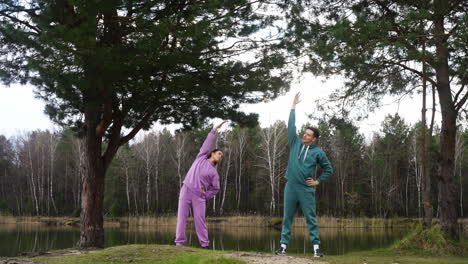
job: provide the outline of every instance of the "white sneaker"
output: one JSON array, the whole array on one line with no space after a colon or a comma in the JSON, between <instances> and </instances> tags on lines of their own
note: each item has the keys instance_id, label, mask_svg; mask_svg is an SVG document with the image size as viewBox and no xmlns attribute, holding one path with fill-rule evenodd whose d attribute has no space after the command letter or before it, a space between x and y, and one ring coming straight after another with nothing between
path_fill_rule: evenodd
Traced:
<instances>
[{"instance_id":1,"label":"white sneaker","mask_svg":"<svg viewBox=\"0 0 468 264\"><path fill-rule=\"evenodd\" d=\"M319 258L324 256L324 254L319 250L321 249L317 249L316 251L315 249L314 256L315 258Z\"/></svg>"},{"instance_id":2,"label":"white sneaker","mask_svg":"<svg viewBox=\"0 0 468 264\"><path fill-rule=\"evenodd\" d=\"M275 254L277 255L286 255L286 248L281 246L280 247L277 251L276 249Z\"/></svg>"}]
</instances>

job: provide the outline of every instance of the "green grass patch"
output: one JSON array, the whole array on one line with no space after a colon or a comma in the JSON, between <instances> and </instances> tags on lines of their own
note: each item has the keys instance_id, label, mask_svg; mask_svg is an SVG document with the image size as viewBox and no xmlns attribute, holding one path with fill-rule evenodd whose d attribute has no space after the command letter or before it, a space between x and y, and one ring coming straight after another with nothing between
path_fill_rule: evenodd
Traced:
<instances>
[{"instance_id":1,"label":"green grass patch","mask_svg":"<svg viewBox=\"0 0 468 264\"><path fill-rule=\"evenodd\" d=\"M145 262L145 264L155 263L162 264L245 264L246 262L240 260L229 258L222 257L204 256L196 255L194 256L188 256L186 257L169 260L156 262Z\"/></svg>"},{"instance_id":2,"label":"green grass patch","mask_svg":"<svg viewBox=\"0 0 468 264\"><path fill-rule=\"evenodd\" d=\"M277 217L273 217L269 219L268 222L267 226L270 227L277 228L275 229L280 229L282 225L282 218Z\"/></svg>"},{"instance_id":3,"label":"green grass patch","mask_svg":"<svg viewBox=\"0 0 468 264\"><path fill-rule=\"evenodd\" d=\"M431 228L424 230L422 224L418 224L415 229L402 239L394 243L394 244L391 248L398 251L399 250L421 253L431 255L442 255L446 256L453 255L462 255L467 254L466 242L462 241L454 241L446 238L443 234L439 224L433 225Z\"/></svg>"},{"instance_id":4,"label":"green grass patch","mask_svg":"<svg viewBox=\"0 0 468 264\"><path fill-rule=\"evenodd\" d=\"M43 256L24 258L0 258L0 264L4 259L8 263L40 263L63 264L67 263L78 264L118 264L122 263L147 264L245 264L248 262L224 256L230 252L220 251L216 251L187 247L179 247L167 245L124 245L99 250L83 251L73 249L53 251ZM327 256L318 260L313 258L312 254L305 255L299 254L291 254L298 257L311 259L311 262L318 261L333 264L396 264L467 264L468 255L468 251L464 251L463 255L435 255L429 252L420 250L410 250L396 249L390 246L390 248L356 252L352 252L344 255L332 256ZM289 258L281 260L281 262L271 264L277 264L284 263L285 260L294 264L294 259ZM82 254L76 255L69 255L77 252Z\"/></svg>"},{"instance_id":5,"label":"green grass patch","mask_svg":"<svg viewBox=\"0 0 468 264\"><path fill-rule=\"evenodd\" d=\"M216 251L186 247L180 247L165 245L127 245L86 252L78 255L67 255L67 251L53 251L51 254L39 257L29 258L37 263L44 263L63 264L67 263L82 264L112 264L116 263L161 264L186 264L190 263L201 264L243 264L246 262L230 258L220 257L221 253Z\"/></svg>"},{"instance_id":6,"label":"green grass patch","mask_svg":"<svg viewBox=\"0 0 468 264\"><path fill-rule=\"evenodd\" d=\"M388 249L376 249L378 250L355 252L338 256L326 256L319 261L327 262L331 264L360 264L364 263L371 264L396 264L394 263L403 264L467 264L467 258L462 256L428 256L424 254L415 254L415 252L407 251L396 251Z\"/></svg>"}]
</instances>

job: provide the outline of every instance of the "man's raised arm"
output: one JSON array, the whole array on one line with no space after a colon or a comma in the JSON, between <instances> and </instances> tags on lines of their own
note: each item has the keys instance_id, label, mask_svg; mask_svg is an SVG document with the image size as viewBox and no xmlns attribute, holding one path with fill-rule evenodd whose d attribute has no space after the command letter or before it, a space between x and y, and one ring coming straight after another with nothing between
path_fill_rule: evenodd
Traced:
<instances>
[{"instance_id":1,"label":"man's raised arm","mask_svg":"<svg viewBox=\"0 0 468 264\"><path fill-rule=\"evenodd\" d=\"M290 113L289 117L288 126L288 141L291 146L292 144L292 143L298 139L296 130L295 121L295 110L296 106L300 101L299 96L300 98L300 93L297 93L294 98Z\"/></svg>"}]
</instances>

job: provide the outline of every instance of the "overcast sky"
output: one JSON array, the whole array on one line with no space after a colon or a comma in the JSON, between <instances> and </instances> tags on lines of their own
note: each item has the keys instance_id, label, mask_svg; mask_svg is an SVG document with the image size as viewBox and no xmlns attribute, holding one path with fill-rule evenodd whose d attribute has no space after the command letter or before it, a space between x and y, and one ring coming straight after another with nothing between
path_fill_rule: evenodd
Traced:
<instances>
[{"instance_id":1,"label":"overcast sky","mask_svg":"<svg viewBox=\"0 0 468 264\"><path fill-rule=\"evenodd\" d=\"M297 107L296 113L297 126L298 128L308 121L307 115L314 114L315 105L314 104L317 99L326 98L330 92L337 88L342 87L342 81L338 79L333 79L323 82L318 78L313 77L309 74L292 84L289 92L273 101L254 105L244 105L243 110L247 112L256 112L260 116L259 120L262 127L268 126L278 120L287 120L293 97L296 92L301 92L301 102ZM14 85L7 87L0 85L0 134L10 137L22 133L38 129L57 129L44 113L44 104L41 100L34 98L33 87L29 86ZM358 123L361 132L368 138L375 132L380 130L381 123L387 114L393 114L397 112L408 122L413 124L420 119L420 114L421 100L419 96L415 96L415 98L406 98L399 103L395 103L395 98L387 98L384 106L375 113L369 115L369 118ZM433 102L428 101L428 106ZM215 124L219 120L214 120Z\"/></svg>"}]
</instances>

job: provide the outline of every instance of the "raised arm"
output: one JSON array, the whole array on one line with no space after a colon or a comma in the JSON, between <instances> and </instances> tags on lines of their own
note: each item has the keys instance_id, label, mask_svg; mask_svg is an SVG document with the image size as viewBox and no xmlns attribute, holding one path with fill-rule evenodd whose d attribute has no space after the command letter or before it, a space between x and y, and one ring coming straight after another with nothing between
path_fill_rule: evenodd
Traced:
<instances>
[{"instance_id":1,"label":"raised arm","mask_svg":"<svg viewBox=\"0 0 468 264\"><path fill-rule=\"evenodd\" d=\"M298 138L296 130L295 121L295 110L296 106L300 101L299 99L300 93L297 93L294 98L290 113L288 123L288 141L291 146Z\"/></svg>"},{"instance_id":2,"label":"raised arm","mask_svg":"<svg viewBox=\"0 0 468 264\"><path fill-rule=\"evenodd\" d=\"M201 157L202 156L207 156L208 153L216 137L216 129L215 131L214 129L209 132L207 137L204 142L197 156L197 158Z\"/></svg>"},{"instance_id":3,"label":"raised arm","mask_svg":"<svg viewBox=\"0 0 468 264\"><path fill-rule=\"evenodd\" d=\"M197 158L201 157L202 156L207 156L208 152L209 152L212 145L213 144L216 137L216 134L219 129L226 121L223 121L222 123L215 127L209 132L207 137L204 142L197 156Z\"/></svg>"}]
</instances>

